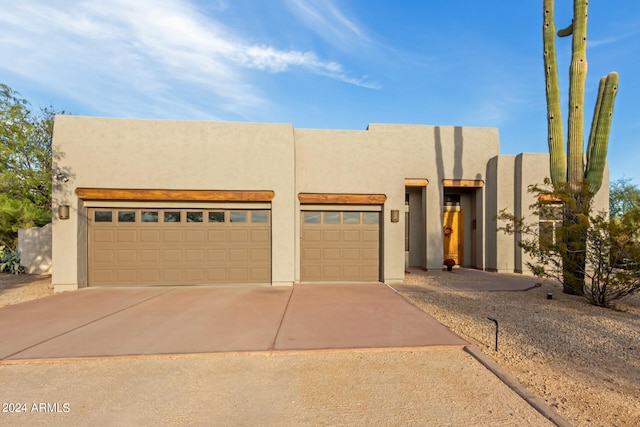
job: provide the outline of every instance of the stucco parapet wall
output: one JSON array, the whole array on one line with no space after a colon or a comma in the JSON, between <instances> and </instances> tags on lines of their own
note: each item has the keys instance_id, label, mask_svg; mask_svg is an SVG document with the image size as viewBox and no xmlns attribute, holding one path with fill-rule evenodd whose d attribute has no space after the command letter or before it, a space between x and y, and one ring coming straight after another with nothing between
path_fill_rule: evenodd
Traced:
<instances>
[{"instance_id":1,"label":"stucco parapet wall","mask_svg":"<svg viewBox=\"0 0 640 427\"><path fill-rule=\"evenodd\" d=\"M419 129L428 130L436 128L445 129L457 129L474 130L483 131L498 132L500 128L492 127L464 126L440 125L418 124L409 124L387 123L370 123L367 127L367 131L404 131L410 129Z\"/></svg>"},{"instance_id":2,"label":"stucco parapet wall","mask_svg":"<svg viewBox=\"0 0 640 427\"><path fill-rule=\"evenodd\" d=\"M71 205L74 188L100 189L181 190L211 190L244 191L240 198L247 202L246 191L273 191L280 195L291 190L295 176L293 127L289 124L277 124L102 118L56 115L53 140L55 169L67 175L68 180L58 186L55 195ZM208 193L205 200L223 196L220 200L235 201L227 195ZM179 200L196 200L183 194ZM164 197L153 196L154 200L168 200ZM252 171L241 174L234 171ZM171 198L178 200L175 192Z\"/></svg>"},{"instance_id":3,"label":"stucco parapet wall","mask_svg":"<svg viewBox=\"0 0 640 427\"><path fill-rule=\"evenodd\" d=\"M261 127L279 127L283 126L291 128L294 126L290 123L266 122L240 122L228 121L206 120L190 120L168 119L127 118L117 117L111 117L89 116L77 115L59 114L55 116L55 121L71 121L76 122L81 121L85 124L88 122L110 122L115 123L119 122L124 124L128 123L143 123L147 124L156 123L163 123L172 126L179 124L186 124L192 126L206 126L210 125L214 126L233 127L250 127L254 126Z\"/></svg>"},{"instance_id":4,"label":"stucco parapet wall","mask_svg":"<svg viewBox=\"0 0 640 427\"><path fill-rule=\"evenodd\" d=\"M368 131L369 137L387 141L404 152L403 165L411 165L415 158L424 159L419 164L423 170L433 171L435 175L423 176L429 179L482 179L488 162L492 158L500 154L500 148L499 129L490 127L442 126L425 125L369 124ZM415 173L413 167L407 167L407 172Z\"/></svg>"},{"instance_id":5,"label":"stucco parapet wall","mask_svg":"<svg viewBox=\"0 0 640 427\"><path fill-rule=\"evenodd\" d=\"M429 125L401 124L369 124L366 132L375 133L387 133L394 134L403 133L407 135L422 136L427 136L431 139L443 138L443 140L447 140L452 137L454 141L459 137L470 138L482 143L483 150L482 153L484 158L491 153L491 155L499 155L499 129L494 127L449 126Z\"/></svg>"}]
</instances>

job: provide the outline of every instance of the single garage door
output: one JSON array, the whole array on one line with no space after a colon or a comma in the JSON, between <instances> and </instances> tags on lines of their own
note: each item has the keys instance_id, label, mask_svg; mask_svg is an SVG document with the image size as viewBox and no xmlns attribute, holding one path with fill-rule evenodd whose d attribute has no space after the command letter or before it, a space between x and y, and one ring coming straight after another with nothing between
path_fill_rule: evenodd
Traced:
<instances>
[{"instance_id":1,"label":"single garage door","mask_svg":"<svg viewBox=\"0 0 640 427\"><path fill-rule=\"evenodd\" d=\"M301 221L301 281L379 281L380 277L379 258L380 212L330 211L303 211Z\"/></svg>"},{"instance_id":2,"label":"single garage door","mask_svg":"<svg viewBox=\"0 0 640 427\"><path fill-rule=\"evenodd\" d=\"M115 285L190 285L201 284L270 283L271 277L270 210L194 209L168 209L88 208L88 284L96 286Z\"/></svg>"}]
</instances>

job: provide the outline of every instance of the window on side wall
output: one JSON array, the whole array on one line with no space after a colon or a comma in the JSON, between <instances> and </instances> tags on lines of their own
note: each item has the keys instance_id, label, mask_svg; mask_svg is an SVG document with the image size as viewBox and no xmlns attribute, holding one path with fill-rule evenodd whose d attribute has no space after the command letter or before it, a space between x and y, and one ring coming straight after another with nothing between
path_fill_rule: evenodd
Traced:
<instances>
[{"instance_id":1,"label":"window on side wall","mask_svg":"<svg viewBox=\"0 0 640 427\"><path fill-rule=\"evenodd\" d=\"M563 222L563 208L561 203L547 203L542 206L539 213L539 236L538 234L539 244L541 249L549 249L556 244L558 236L557 235Z\"/></svg>"}]
</instances>

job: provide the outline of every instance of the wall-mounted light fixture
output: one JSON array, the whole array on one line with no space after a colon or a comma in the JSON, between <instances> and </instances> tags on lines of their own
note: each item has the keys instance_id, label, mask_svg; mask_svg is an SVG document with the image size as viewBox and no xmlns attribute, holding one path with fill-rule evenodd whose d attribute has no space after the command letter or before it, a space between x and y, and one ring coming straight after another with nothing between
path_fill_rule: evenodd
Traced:
<instances>
[{"instance_id":1,"label":"wall-mounted light fixture","mask_svg":"<svg viewBox=\"0 0 640 427\"><path fill-rule=\"evenodd\" d=\"M392 223L396 223L399 222L399 210L391 210L391 221Z\"/></svg>"},{"instance_id":2,"label":"wall-mounted light fixture","mask_svg":"<svg viewBox=\"0 0 640 427\"><path fill-rule=\"evenodd\" d=\"M68 205L59 205L58 208L58 215L59 219L64 220L69 219L70 206Z\"/></svg>"}]
</instances>

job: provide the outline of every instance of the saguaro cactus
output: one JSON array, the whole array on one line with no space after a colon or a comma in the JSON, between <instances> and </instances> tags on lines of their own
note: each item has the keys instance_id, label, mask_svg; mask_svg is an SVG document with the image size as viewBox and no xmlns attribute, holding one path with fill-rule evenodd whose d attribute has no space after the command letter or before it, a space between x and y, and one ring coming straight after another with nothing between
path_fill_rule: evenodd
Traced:
<instances>
[{"instance_id":1,"label":"saguaro cactus","mask_svg":"<svg viewBox=\"0 0 640 427\"><path fill-rule=\"evenodd\" d=\"M555 190L570 193L571 203L565 203L563 240L566 250L562 253L564 292L574 294L582 294L584 285L585 260L590 202L593 196L601 188L607 152L611 121L618 84L618 73L612 72L601 79L586 154L586 167L584 145L584 95L587 66L586 50L587 36L588 0L573 0L573 21L568 27L557 32L558 37L572 36L572 58L570 66L567 147L565 156L555 42L556 35L553 0L543 0L543 31L548 130L548 139L550 158L550 175Z\"/></svg>"},{"instance_id":2,"label":"saguaro cactus","mask_svg":"<svg viewBox=\"0 0 640 427\"><path fill-rule=\"evenodd\" d=\"M544 59L546 82L548 133L548 140L550 156L550 171L552 182L556 188L568 182L570 190L576 193L580 192L586 180L589 196L595 194L601 186L608 145L610 126L619 79L617 72L611 72L601 80L586 153L586 168L584 146L584 93L587 70L586 48L587 34L588 0L574 0L573 5L574 19L568 27L557 32L558 37L572 36L572 59L570 67L569 111L566 158L564 145L555 42L556 33L554 15L554 0L543 0L544 11L543 23Z\"/></svg>"}]
</instances>

